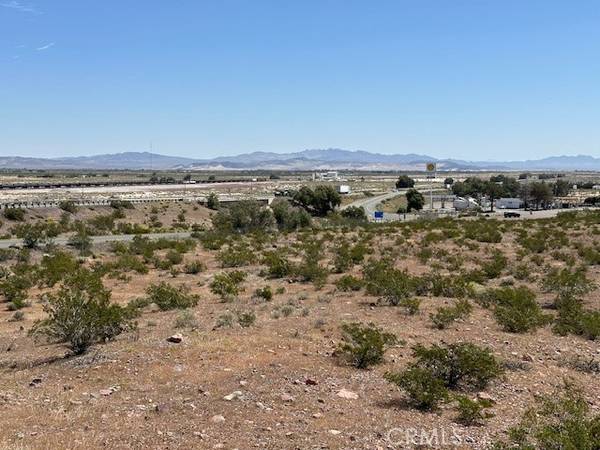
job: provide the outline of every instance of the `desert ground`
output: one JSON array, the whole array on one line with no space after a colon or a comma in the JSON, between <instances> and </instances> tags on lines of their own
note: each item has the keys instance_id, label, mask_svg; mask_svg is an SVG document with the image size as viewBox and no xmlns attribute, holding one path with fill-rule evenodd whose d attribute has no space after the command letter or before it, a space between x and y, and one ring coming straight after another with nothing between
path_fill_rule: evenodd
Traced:
<instances>
[{"instance_id":1,"label":"desert ground","mask_svg":"<svg viewBox=\"0 0 600 450\"><path fill-rule=\"evenodd\" d=\"M405 224L363 224L314 221L311 227L296 231L219 235L209 229L212 212L201 206L186 209L186 222L200 224L202 231L175 251L183 257L165 265L174 243L167 243L143 257L125 244L97 246L84 256L72 249L47 248L5 251L2 264L4 280L20 272L14 267L26 265L24 277L35 272L22 309L5 302L0 313L0 399L2 406L0 441L3 448L45 449L134 448L333 448L413 448L405 442L405 430L422 430L455 435L454 448L485 448L519 420L536 396L555 392L568 378L580 386L593 413L600 409L598 377L599 345L596 336L554 333L552 324L544 324L523 332L507 332L495 318L493 307L483 301L485 292L498 288L528 287L544 313L556 318L555 293L543 286L550 272L583 266L587 282L598 284L600 276L594 252L598 252L599 213L575 213L552 219L509 222L490 220L443 220ZM113 303L123 306L138 303L133 327L108 341L96 343L77 356L64 343L29 333L37 320L45 319L49 293L56 292L68 273L61 273L52 288L43 281L44 258L66 251L84 268L114 262L126 254L143 263L146 272L129 263L103 273L102 279ZM457 420L455 402L449 401L430 411L415 408L402 390L385 379L386 372L404 370L413 360L413 345L468 342L490 350L503 370L483 388L466 390L465 395L494 401L483 422L467 425ZM382 362L365 369L355 368L338 350L343 338L340 325L353 322L371 324L399 338L386 351ZM383 261L390 273L422 279L428 275L441 281L438 287L408 293L421 302L412 315L401 301L397 306L371 284L369 262ZM148 287L164 281L196 299L191 307L163 310L151 302L139 301L148 296ZM430 319L442 307L451 307L460 299L468 299L473 310L439 328ZM236 292L224 294L212 285L222 273L245 272ZM278 252L296 266L311 268L278 275L264 258ZM579 295L586 310L599 310L600 302L595 286ZM144 224L151 212L145 206L127 210L124 220ZM180 205L166 205L158 214L161 221L170 224L180 210ZM59 218L61 211L28 211L25 220ZM102 211L79 210L73 214L83 221ZM352 291L340 280L351 275L359 285ZM483 268L486 273L481 280L471 281L468 274ZM356 250L349 262L343 245ZM268 285L272 298L259 294ZM187 270L196 261L198 270Z\"/></svg>"}]
</instances>

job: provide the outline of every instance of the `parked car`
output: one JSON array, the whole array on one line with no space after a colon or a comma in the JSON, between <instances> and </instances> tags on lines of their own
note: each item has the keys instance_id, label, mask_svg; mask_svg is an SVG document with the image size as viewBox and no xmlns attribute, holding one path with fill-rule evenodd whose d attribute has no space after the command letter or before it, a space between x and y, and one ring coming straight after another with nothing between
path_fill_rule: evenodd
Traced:
<instances>
[{"instance_id":1,"label":"parked car","mask_svg":"<svg viewBox=\"0 0 600 450\"><path fill-rule=\"evenodd\" d=\"M507 218L517 218L521 217L521 214L516 212L504 212L504 217Z\"/></svg>"}]
</instances>

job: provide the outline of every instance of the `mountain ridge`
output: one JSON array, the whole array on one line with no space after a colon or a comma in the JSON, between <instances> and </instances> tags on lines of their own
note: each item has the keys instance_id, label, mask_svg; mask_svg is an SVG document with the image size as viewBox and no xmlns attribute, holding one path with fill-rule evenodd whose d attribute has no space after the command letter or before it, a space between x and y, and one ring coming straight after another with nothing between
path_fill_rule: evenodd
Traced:
<instances>
[{"instance_id":1,"label":"mountain ridge","mask_svg":"<svg viewBox=\"0 0 600 450\"><path fill-rule=\"evenodd\" d=\"M108 170L153 170L177 169L198 170L251 170L255 169L274 170L415 170L424 170L426 162L436 162L439 170L583 170L600 171L600 159L589 155L565 155L519 161L471 161L456 159L443 159L415 153L389 155L358 150L330 149L309 149L298 152L280 153L259 151L215 158L195 158L164 155L147 152L133 152L111 153L88 156L45 158L10 156L0 156L0 169L26 169L39 170L48 169L81 170L85 169Z\"/></svg>"}]
</instances>

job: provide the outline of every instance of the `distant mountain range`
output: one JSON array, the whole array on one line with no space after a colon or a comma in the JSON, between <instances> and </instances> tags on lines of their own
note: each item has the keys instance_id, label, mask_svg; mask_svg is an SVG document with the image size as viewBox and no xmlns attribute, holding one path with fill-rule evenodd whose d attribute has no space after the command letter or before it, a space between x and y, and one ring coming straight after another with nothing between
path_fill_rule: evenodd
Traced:
<instances>
[{"instance_id":1,"label":"distant mountain range","mask_svg":"<svg viewBox=\"0 0 600 450\"><path fill-rule=\"evenodd\" d=\"M13 156L7 157L0 156L0 169L66 169L77 170L88 169L92 170L113 169L154 169L159 170L172 169L195 170L325 170L329 169L348 170L406 170L413 171L424 170L427 162L436 162L439 170L445 171L490 170L538 171L543 170L567 170L600 171L600 159L584 155L551 157L535 160L494 162L484 161L468 161L449 159L440 159L425 155L413 154L403 154L389 155L359 151L352 151L340 149L316 149L289 153L256 152L210 159L202 159L168 156L144 152L131 152L90 156L54 158L38 158Z\"/></svg>"}]
</instances>

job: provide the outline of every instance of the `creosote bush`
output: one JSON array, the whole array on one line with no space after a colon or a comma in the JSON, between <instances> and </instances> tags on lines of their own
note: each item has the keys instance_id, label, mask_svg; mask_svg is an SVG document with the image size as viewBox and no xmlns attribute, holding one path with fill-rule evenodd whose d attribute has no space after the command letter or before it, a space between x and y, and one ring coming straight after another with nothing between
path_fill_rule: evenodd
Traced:
<instances>
[{"instance_id":1,"label":"creosote bush","mask_svg":"<svg viewBox=\"0 0 600 450\"><path fill-rule=\"evenodd\" d=\"M132 326L128 312L125 308L110 302L110 292L105 289L99 276L85 269L80 269L67 277L57 292L48 295L48 303L43 307L48 316L45 320L36 322L30 333L37 335L44 335L52 341L68 344L69 348L76 354L82 354L93 344L110 340L114 338Z\"/></svg>"},{"instance_id":2,"label":"creosote bush","mask_svg":"<svg viewBox=\"0 0 600 450\"><path fill-rule=\"evenodd\" d=\"M188 308L194 306L198 303L199 299L197 295L190 294L188 286L183 286L177 287L173 286L168 283L163 281L158 284L152 284L145 290L148 298L148 302L156 304L161 310L182 309Z\"/></svg>"},{"instance_id":3,"label":"creosote bush","mask_svg":"<svg viewBox=\"0 0 600 450\"><path fill-rule=\"evenodd\" d=\"M243 289L240 285L246 279L246 273L241 271L236 270L229 272L224 272L214 275L213 279L210 285L210 288L213 293L220 296L222 300L227 301L233 300Z\"/></svg>"},{"instance_id":4,"label":"creosote bush","mask_svg":"<svg viewBox=\"0 0 600 450\"><path fill-rule=\"evenodd\" d=\"M365 369L372 365L378 364L382 362L386 347L396 344L398 341L395 335L391 333L384 332L373 324L363 325L359 323L349 323L341 325L342 337L342 341L338 346L336 353L352 365L361 369Z\"/></svg>"},{"instance_id":5,"label":"creosote bush","mask_svg":"<svg viewBox=\"0 0 600 450\"><path fill-rule=\"evenodd\" d=\"M492 380L501 374L502 369L498 362L489 349L480 347L471 343L457 343L448 345L439 345L435 344L428 348L420 344L413 347L413 356L417 359L403 371L387 373L385 379L397 385L406 392L411 403L418 408L428 410L436 408L438 404L449 399L449 389L461 389L466 390L483 389Z\"/></svg>"},{"instance_id":6,"label":"creosote bush","mask_svg":"<svg viewBox=\"0 0 600 450\"><path fill-rule=\"evenodd\" d=\"M570 381L565 381L564 387L551 395L537 398L536 404L525 412L519 424L509 429L506 438L496 441L491 448L497 450L522 449L571 449L592 450L600 448L600 415L592 411L581 390Z\"/></svg>"},{"instance_id":7,"label":"creosote bush","mask_svg":"<svg viewBox=\"0 0 600 450\"><path fill-rule=\"evenodd\" d=\"M551 316L543 314L541 309L536 301L534 293L526 287L522 287L514 288L507 287L493 290L489 295L495 305L494 316L505 332L522 333L533 330L546 324L552 320Z\"/></svg>"},{"instance_id":8,"label":"creosote bush","mask_svg":"<svg viewBox=\"0 0 600 450\"><path fill-rule=\"evenodd\" d=\"M467 299L459 299L453 306L445 307L439 307L435 313L430 315L431 320L435 327L439 329L445 329L456 320L463 319L469 316L472 310L472 305Z\"/></svg>"}]
</instances>

